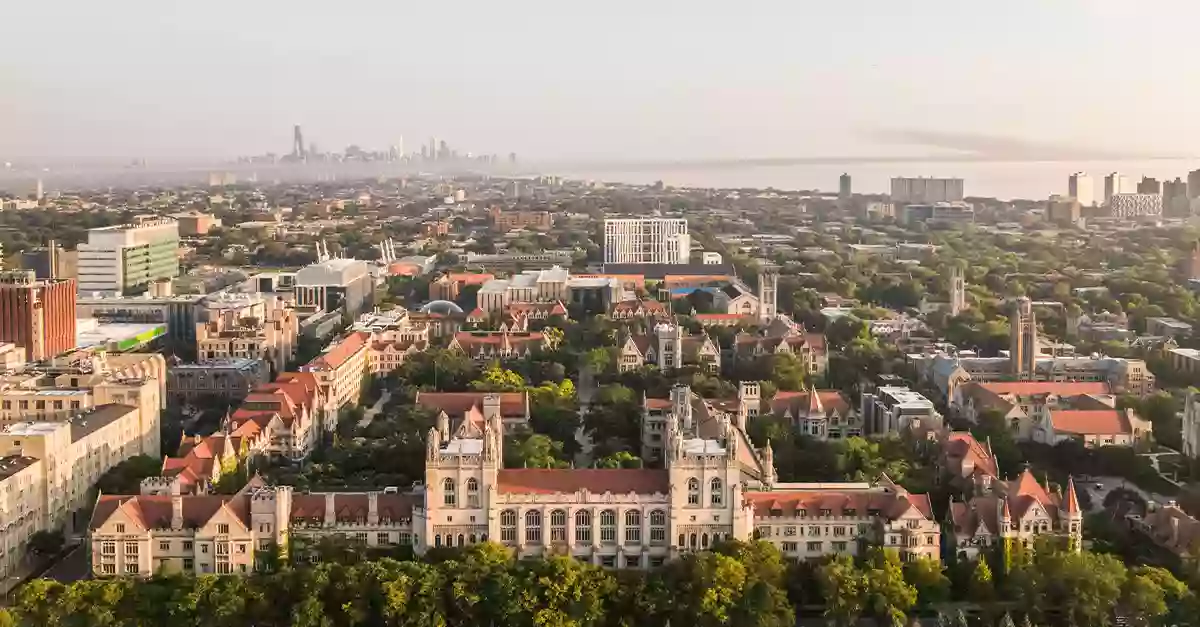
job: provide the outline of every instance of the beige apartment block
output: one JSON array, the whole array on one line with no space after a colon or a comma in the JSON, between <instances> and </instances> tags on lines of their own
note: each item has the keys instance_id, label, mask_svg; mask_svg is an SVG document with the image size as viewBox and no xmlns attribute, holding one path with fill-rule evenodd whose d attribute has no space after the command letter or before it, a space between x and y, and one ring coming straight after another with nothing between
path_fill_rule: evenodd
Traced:
<instances>
[{"instance_id":1,"label":"beige apartment block","mask_svg":"<svg viewBox=\"0 0 1200 627\"><path fill-rule=\"evenodd\" d=\"M139 409L133 406L110 404L100 406L63 422L23 422L9 425L0 430L0 456L22 456L39 460L40 478L45 494L42 529L64 528L70 534L86 522L75 517L91 503L91 490L102 474L120 462L143 453Z\"/></svg>"},{"instance_id":2,"label":"beige apartment block","mask_svg":"<svg viewBox=\"0 0 1200 627\"><path fill-rule=\"evenodd\" d=\"M72 361L53 362L49 367L0 378L0 426L32 421L64 422L83 412L106 404L127 404L138 408L138 416L141 453L154 457L160 456L160 417L166 401L166 362L162 355L149 353L113 354L97 353Z\"/></svg>"},{"instance_id":3,"label":"beige apartment block","mask_svg":"<svg viewBox=\"0 0 1200 627\"><path fill-rule=\"evenodd\" d=\"M29 538L34 534L45 529L45 486L42 462L35 458L19 455L0 458L0 518L3 522L0 526L0 579L18 574L26 556L26 549Z\"/></svg>"}]
</instances>

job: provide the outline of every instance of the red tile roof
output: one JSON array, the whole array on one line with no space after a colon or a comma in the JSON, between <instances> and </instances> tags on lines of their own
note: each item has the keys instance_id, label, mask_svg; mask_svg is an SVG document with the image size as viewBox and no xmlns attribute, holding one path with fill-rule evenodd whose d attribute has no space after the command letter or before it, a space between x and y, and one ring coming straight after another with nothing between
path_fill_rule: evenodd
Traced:
<instances>
[{"instance_id":1,"label":"red tile roof","mask_svg":"<svg viewBox=\"0 0 1200 627\"><path fill-rule=\"evenodd\" d=\"M92 516L90 528L95 529L102 525L119 509L147 529L165 529L171 527L172 509L172 495L139 495L135 496L101 495L98 500ZM187 495L182 497L183 512L183 523L185 528L197 528L203 526L222 508L228 508L243 525L248 525L248 495Z\"/></svg>"},{"instance_id":2,"label":"red tile roof","mask_svg":"<svg viewBox=\"0 0 1200 627\"><path fill-rule=\"evenodd\" d=\"M350 334L336 343L330 349L307 364L306 368L329 369L336 369L350 359L359 351L365 347L370 335L364 332L358 332Z\"/></svg>"},{"instance_id":3,"label":"red tile roof","mask_svg":"<svg viewBox=\"0 0 1200 627\"><path fill-rule=\"evenodd\" d=\"M499 493L536 493L540 494L571 493L586 490L594 494L612 493L617 494L637 493L642 494L668 494L670 488L668 471L655 469L507 469L498 471Z\"/></svg>"},{"instance_id":4,"label":"red tile roof","mask_svg":"<svg viewBox=\"0 0 1200 627\"><path fill-rule=\"evenodd\" d=\"M815 399L810 391L779 391L770 402L772 413L785 413L788 409L792 410L793 415L814 411L814 401L818 401L823 412L837 411L845 416L851 409L850 403L839 390L815 390Z\"/></svg>"},{"instance_id":5,"label":"red tile roof","mask_svg":"<svg viewBox=\"0 0 1200 627\"><path fill-rule=\"evenodd\" d=\"M886 492L881 490L865 491L785 491L747 492L744 500L753 507L756 516L770 516L773 510L783 517L797 516L802 509L807 517L819 517L822 510L830 510L832 516L848 516L851 509L855 516L867 516L869 511L876 510L883 516L894 518L901 516L911 507L915 507L924 517L932 519L932 512L927 495L914 495L902 490L895 492Z\"/></svg>"},{"instance_id":6,"label":"red tile roof","mask_svg":"<svg viewBox=\"0 0 1200 627\"><path fill-rule=\"evenodd\" d=\"M332 493L334 501L334 512L337 522L353 522L367 519L369 511L369 495L365 493ZM380 518L393 521L411 519L413 507L419 500L415 495L378 493L377 512ZM327 493L301 493L293 495L290 519L324 520L326 511Z\"/></svg>"},{"instance_id":7,"label":"red tile roof","mask_svg":"<svg viewBox=\"0 0 1200 627\"><path fill-rule=\"evenodd\" d=\"M1132 429L1124 413L1119 410L1112 409L1108 410L1059 410L1050 412L1050 421L1055 431L1059 432L1082 435L1109 435L1130 434Z\"/></svg>"},{"instance_id":8,"label":"red tile roof","mask_svg":"<svg viewBox=\"0 0 1200 627\"><path fill-rule=\"evenodd\" d=\"M985 475L998 479L998 467L995 458L990 454L985 446L981 443L969 432L951 432L943 446L945 451L948 456L969 462L973 464L977 472L982 471Z\"/></svg>"},{"instance_id":9,"label":"red tile roof","mask_svg":"<svg viewBox=\"0 0 1200 627\"><path fill-rule=\"evenodd\" d=\"M419 391L415 400L415 404L437 411L443 411L448 415L454 417L460 416L476 406L483 408L484 398L490 393L482 392L429 392ZM500 411L502 416L525 417L527 399L525 393L515 392L497 393L500 398Z\"/></svg>"},{"instance_id":10,"label":"red tile roof","mask_svg":"<svg viewBox=\"0 0 1200 627\"><path fill-rule=\"evenodd\" d=\"M1013 394L1019 396L1031 396L1041 394L1054 394L1060 396L1072 396L1094 394L1106 394L1110 393L1109 385L1105 382L1054 382L1050 381L1042 382L1024 381L1020 382L989 382L976 384L981 388L997 394Z\"/></svg>"}]
</instances>

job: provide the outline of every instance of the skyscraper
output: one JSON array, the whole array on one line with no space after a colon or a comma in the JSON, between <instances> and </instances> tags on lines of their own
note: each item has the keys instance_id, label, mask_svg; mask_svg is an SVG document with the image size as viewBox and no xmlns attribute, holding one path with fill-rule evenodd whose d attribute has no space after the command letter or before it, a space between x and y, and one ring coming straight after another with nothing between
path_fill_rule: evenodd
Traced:
<instances>
[{"instance_id":1,"label":"skyscraper","mask_svg":"<svg viewBox=\"0 0 1200 627\"><path fill-rule=\"evenodd\" d=\"M1118 172L1112 172L1104 178L1104 202L1106 205L1110 203L1115 194L1135 193L1136 189L1129 177Z\"/></svg>"},{"instance_id":2,"label":"skyscraper","mask_svg":"<svg viewBox=\"0 0 1200 627\"><path fill-rule=\"evenodd\" d=\"M1188 198L1188 190L1187 185L1181 178L1177 177L1174 181L1163 181L1162 186L1162 192L1164 208L1164 214L1172 216L1187 216L1190 212L1189 208L1190 204Z\"/></svg>"},{"instance_id":3,"label":"skyscraper","mask_svg":"<svg viewBox=\"0 0 1200 627\"><path fill-rule=\"evenodd\" d=\"M1140 194L1157 194L1161 193L1161 185L1157 179L1150 177L1143 176L1141 180L1137 185L1136 192Z\"/></svg>"},{"instance_id":4,"label":"skyscraper","mask_svg":"<svg viewBox=\"0 0 1200 627\"><path fill-rule=\"evenodd\" d=\"M1200 197L1200 168L1189 172L1187 181L1188 197L1191 198L1196 198Z\"/></svg>"},{"instance_id":5,"label":"skyscraper","mask_svg":"<svg viewBox=\"0 0 1200 627\"><path fill-rule=\"evenodd\" d=\"M1020 297L1015 301L1010 319L1010 363L1011 373L1019 380L1029 380L1033 378L1038 350L1036 318L1031 300L1026 297Z\"/></svg>"},{"instance_id":6,"label":"skyscraper","mask_svg":"<svg viewBox=\"0 0 1200 627\"><path fill-rule=\"evenodd\" d=\"M24 348L27 360L39 361L73 349L76 344L76 293L74 280L38 280L33 271L0 271L0 341L13 343Z\"/></svg>"},{"instance_id":7,"label":"skyscraper","mask_svg":"<svg viewBox=\"0 0 1200 627\"><path fill-rule=\"evenodd\" d=\"M852 181L851 176L847 173L843 173L839 179L839 198L843 200L848 199L852 193Z\"/></svg>"},{"instance_id":8,"label":"skyscraper","mask_svg":"<svg viewBox=\"0 0 1200 627\"><path fill-rule=\"evenodd\" d=\"M1091 176L1084 172L1078 172L1070 175L1068 182L1068 196L1072 197L1078 200L1081 206L1094 206L1095 202L1095 183Z\"/></svg>"},{"instance_id":9,"label":"skyscraper","mask_svg":"<svg viewBox=\"0 0 1200 627\"><path fill-rule=\"evenodd\" d=\"M300 124L294 125L293 140L293 145L292 156L301 160L305 159L307 155L305 149L305 145L303 139L303 135Z\"/></svg>"},{"instance_id":10,"label":"skyscraper","mask_svg":"<svg viewBox=\"0 0 1200 627\"><path fill-rule=\"evenodd\" d=\"M629 219L606 219L604 223L604 264L684 264L690 261L690 238L686 219L644 218Z\"/></svg>"}]
</instances>

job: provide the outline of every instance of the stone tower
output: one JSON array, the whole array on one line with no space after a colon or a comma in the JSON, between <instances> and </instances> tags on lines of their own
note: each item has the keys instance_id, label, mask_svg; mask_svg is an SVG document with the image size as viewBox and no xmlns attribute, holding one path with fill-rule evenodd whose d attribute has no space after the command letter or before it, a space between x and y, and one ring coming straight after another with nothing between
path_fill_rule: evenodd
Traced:
<instances>
[{"instance_id":1,"label":"stone tower","mask_svg":"<svg viewBox=\"0 0 1200 627\"><path fill-rule=\"evenodd\" d=\"M761 323L768 323L775 317L777 310L777 287L779 275L779 266L765 265L760 268L758 291L759 308L758 316Z\"/></svg>"},{"instance_id":2,"label":"stone tower","mask_svg":"<svg viewBox=\"0 0 1200 627\"><path fill-rule=\"evenodd\" d=\"M951 316L956 316L963 312L967 308L965 279L961 268L956 265L951 269L949 303Z\"/></svg>"},{"instance_id":3,"label":"stone tower","mask_svg":"<svg viewBox=\"0 0 1200 627\"><path fill-rule=\"evenodd\" d=\"M1037 353L1037 334L1036 317L1034 313L1032 301L1027 297L1021 297L1016 300L1010 319L1010 365L1011 373L1019 380L1031 380L1034 375Z\"/></svg>"}]
</instances>

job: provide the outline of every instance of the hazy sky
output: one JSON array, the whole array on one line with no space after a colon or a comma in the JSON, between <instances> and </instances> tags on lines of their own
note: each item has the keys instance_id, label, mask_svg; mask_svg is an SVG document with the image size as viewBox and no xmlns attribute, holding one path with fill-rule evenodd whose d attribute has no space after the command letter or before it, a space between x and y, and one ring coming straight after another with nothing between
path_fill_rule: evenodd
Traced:
<instances>
[{"instance_id":1,"label":"hazy sky","mask_svg":"<svg viewBox=\"0 0 1200 627\"><path fill-rule=\"evenodd\" d=\"M462 150L554 157L690 158L923 152L920 147L882 145L867 133L879 128L985 134L1133 151L1187 152L1200 143L1200 93L1194 72L1200 53L1200 3L1193 0L851 0L725 1L413 0L364 1L266 0L8 0L0 11L0 156L221 156L289 150L291 125L298 122L322 149L340 149L351 143L380 149L403 136L409 151L436 135Z\"/></svg>"}]
</instances>

